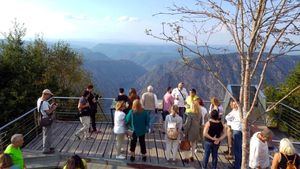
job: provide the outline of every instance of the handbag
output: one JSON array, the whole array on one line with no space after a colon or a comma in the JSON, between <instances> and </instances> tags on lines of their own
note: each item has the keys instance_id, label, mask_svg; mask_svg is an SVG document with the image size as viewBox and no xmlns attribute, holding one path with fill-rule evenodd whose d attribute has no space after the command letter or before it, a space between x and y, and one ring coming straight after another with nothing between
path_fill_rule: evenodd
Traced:
<instances>
[{"instance_id":1,"label":"handbag","mask_svg":"<svg viewBox=\"0 0 300 169\"><path fill-rule=\"evenodd\" d=\"M50 126L52 124L53 120L50 116L50 115L46 117L43 118L41 113L39 120L39 125L42 127ZM43 101L42 101L38 110L39 114L40 113L42 112L40 110L43 103Z\"/></svg>"},{"instance_id":2,"label":"handbag","mask_svg":"<svg viewBox=\"0 0 300 169\"><path fill-rule=\"evenodd\" d=\"M190 140L189 142L187 138L186 138L180 142L180 150L185 151L189 151L191 148Z\"/></svg>"},{"instance_id":3,"label":"handbag","mask_svg":"<svg viewBox=\"0 0 300 169\"><path fill-rule=\"evenodd\" d=\"M177 127L176 122L174 122L173 123L172 118L173 117L169 116L166 117L170 117L169 118L171 122L168 122L167 127L167 138L171 140L177 140L177 139L179 135L179 133Z\"/></svg>"}]
</instances>

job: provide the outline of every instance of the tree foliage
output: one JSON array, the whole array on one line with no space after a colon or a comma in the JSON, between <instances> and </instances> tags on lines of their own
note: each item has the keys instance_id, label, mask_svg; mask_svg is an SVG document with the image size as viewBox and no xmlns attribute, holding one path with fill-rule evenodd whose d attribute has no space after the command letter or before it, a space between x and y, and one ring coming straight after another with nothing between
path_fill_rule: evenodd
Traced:
<instances>
[{"instance_id":1,"label":"tree foliage","mask_svg":"<svg viewBox=\"0 0 300 169\"><path fill-rule=\"evenodd\" d=\"M289 91L290 91L300 85L300 63L298 63L294 70L293 70L287 78L284 83L280 84L278 87L270 86L266 87L265 92L267 99L268 102L274 102L278 100L289 93ZM287 105L296 109L296 110L300 110L300 90L297 90L284 100L282 102Z\"/></svg>"},{"instance_id":2,"label":"tree foliage","mask_svg":"<svg viewBox=\"0 0 300 169\"><path fill-rule=\"evenodd\" d=\"M36 105L36 99L40 96L43 89L48 88L56 94L54 95L65 96L70 96L79 95L79 94L86 84L91 82L91 79L87 72L81 67L82 63L82 59L80 55L73 50L67 43L62 42L58 42L52 45L48 45L41 37L37 37L31 42L25 42L23 39L27 30L20 24L15 22L13 28L8 34L4 34L5 39L1 41L0 48L0 99L1 121L2 125L17 117Z\"/></svg>"}]
</instances>

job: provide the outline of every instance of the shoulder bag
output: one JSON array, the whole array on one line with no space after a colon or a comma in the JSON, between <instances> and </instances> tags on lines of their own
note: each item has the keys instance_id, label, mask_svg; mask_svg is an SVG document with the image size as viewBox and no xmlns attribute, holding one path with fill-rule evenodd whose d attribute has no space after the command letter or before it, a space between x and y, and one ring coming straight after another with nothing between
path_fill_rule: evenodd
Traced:
<instances>
[{"instance_id":1,"label":"shoulder bag","mask_svg":"<svg viewBox=\"0 0 300 169\"><path fill-rule=\"evenodd\" d=\"M42 100L39 108L38 111L40 113L39 124L42 128L43 127L50 126L52 124L53 120L50 116L49 114L48 116L43 118L43 116L41 112L41 107L43 103L43 102Z\"/></svg>"}]
</instances>

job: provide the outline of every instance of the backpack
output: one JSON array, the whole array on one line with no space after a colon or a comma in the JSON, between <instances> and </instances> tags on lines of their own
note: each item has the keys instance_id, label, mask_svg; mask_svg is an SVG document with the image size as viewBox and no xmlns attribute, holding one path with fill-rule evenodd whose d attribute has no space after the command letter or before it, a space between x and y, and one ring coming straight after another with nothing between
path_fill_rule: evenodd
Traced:
<instances>
[{"instance_id":1,"label":"backpack","mask_svg":"<svg viewBox=\"0 0 300 169\"><path fill-rule=\"evenodd\" d=\"M167 138L171 140L177 140L179 133L177 127L176 122L172 122L172 119L170 123L169 121L167 124ZM171 116L170 117L171 119Z\"/></svg>"},{"instance_id":2,"label":"backpack","mask_svg":"<svg viewBox=\"0 0 300 169\"><path fill-rule=\"evenodd\" d=\"M288 159L286 155L284 154L285 157L287 161L286 169L297 169L296 164L295 166L295 161L297 157L297 156L296 154L293 161Z\"/></svg>"}]
</instances>

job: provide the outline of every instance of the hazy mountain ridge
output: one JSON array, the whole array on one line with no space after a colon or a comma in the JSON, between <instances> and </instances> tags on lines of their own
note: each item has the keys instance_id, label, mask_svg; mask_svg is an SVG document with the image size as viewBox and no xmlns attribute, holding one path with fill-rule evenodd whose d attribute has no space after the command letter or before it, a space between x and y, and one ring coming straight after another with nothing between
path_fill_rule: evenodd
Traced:
<instances>
[{"instance_id":1,"label":"hazy mountain ridge","mask_svg":"<svg viewBox=\"0 0 300 169\"><path fill-rule=\"evenodd\" d=\"M146 73L146 71L143 67L136 64L130 61L126 60L96 60L92 61L85 61L84 64L84 68L90 72L91 72L91 76L93 77L95 86L100 90L104 97L111 97L116 96L118 92L118 88L122 87L126 88L131 87L131 84L134 84L136 80L137 79Z\"/></svg>"},{"instance_id":2,"label":"hazy mountain ridge","mask_svg":"<svg viewBox=\"0 0 300 169\"><path fill-rule=\"evenodd\" d=\"M172 61L167 64L161 65L150 71L138 79L135 85L142 91L144 89L150 84L154 86L155 91L158 95L158 97L162 97L165 91L168 86L176 87L178 82L182 81L185 82L187 89L195 88L200 96L206 99L210 98L212 96L216 96L220 98L224 98L224 91L219 84L210 73L205 70L195 70L189 67L184 65L181 61ZM217 55L214 60L215 64L218 68L222 79L225 84L240 84L240 74L239 59L237 54L228 54L226 55ZM270 63L268 68L266 72L265 81L269 84L277 84L283 81L288 74L295 66L300 60L300 56L289 56L285 57L279 58L276 62ZM194 59L195 63L200 64L199 59ZM259 76L256 76L255 81L258 81ZM261 70L261 67L258 68Z\"/></svg>"},{"instance_id":3,"label":"hazy mountain ridge","mask_svg":"<svg viewBox=\"0 0 300 169\"><path fill-rule=\"evenodd\" d=\"M144 67L145 69L150 70L155 66L159 64L163 64L168 62L169 61L178 59L179 57L176 46L166 45L146 45L132 44L128 44L124 43L126 44L99 44L94 47L91 49L95 52L100 52L115 60L123 59L132 61Z\"/></svg>"},{"instance_id":4,"label":"hazy mountain ridge","mask_svg":"<svg viewBox=\"0 0 300 169\"><path fill-rule=\"evenodd\" d=\"M85 68L91 72L96 85L103 94L107 97L114 97L117 93L118 87L123 87L127 89L134 86L141 94L148 85L153 85L155 90L155 91L160 99L165 92L165 89L169 86L176 87L178 82L182 81L185 82L187 89L193 88L197 89L199 95L204 98L207 99L212 96L216 96L222 98L224 95L224 91L211 74L205 70L194 70L184 65L178 54L175 46L167 46L163 47L150 45L116 44L99 44L91 50L86 49L82 50L86 57ZM240 80L239 56L235 53L231 53L229 54L219 54L207 59L214 63L213 69L219 71L225 84L239 84ZM275 62L271 62L268 67L265 78L266 83L271 84L277 84L283 81L291 69L295 67L296 63L300 61L300 56L286 56L275 59ZM201 65L199 59L195 58L193 62ZM169 56L172 51L174 55ZM121 58L123 60L117 60Z\"/></svg>"}]
</instances>

